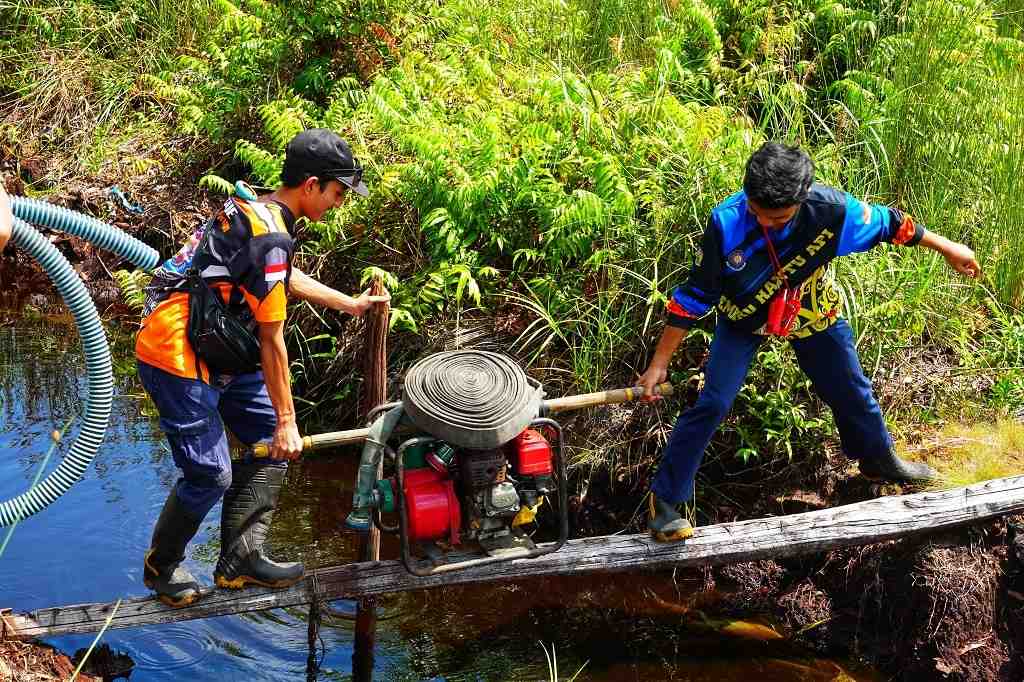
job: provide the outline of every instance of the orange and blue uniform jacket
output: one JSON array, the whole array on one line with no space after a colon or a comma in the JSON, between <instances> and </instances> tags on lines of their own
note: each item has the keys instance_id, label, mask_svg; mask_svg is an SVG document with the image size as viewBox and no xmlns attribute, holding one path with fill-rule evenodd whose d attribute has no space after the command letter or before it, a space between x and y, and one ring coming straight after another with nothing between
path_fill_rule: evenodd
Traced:
<instances>
[{"instance_id":1,"label":"orange and blue uniform jacket","mask_svg":"<svg viewBox=\"0 0 1024 682\"><path fill-rule=\"evenodd\" d=\"M209 370L193 351L186 337L188 314L187 272L194 264L207 284L218 290L233 313L252 324L281 321L286 318L286 301L294 248L293 231L295 218L285 205L230 198L213 218L197 230L179 252L160 266L148 287L142 326L135 343L138 360L176 376L209 381ZM195 253L205 231L213 229L206 252Z\"/></svg>"}]
</instances>

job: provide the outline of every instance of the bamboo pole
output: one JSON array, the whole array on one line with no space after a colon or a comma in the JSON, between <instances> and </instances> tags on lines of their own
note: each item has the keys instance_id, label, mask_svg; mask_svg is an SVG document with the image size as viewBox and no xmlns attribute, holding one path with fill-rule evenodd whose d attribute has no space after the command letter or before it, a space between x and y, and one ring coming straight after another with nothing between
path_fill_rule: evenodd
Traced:
<instances>
[{"instance_id":1,"label":"bamboo pole","mask_svg":"<svg viewBox=\"0 0 1024 682\"><path fill-rule=\"evenodd\" d=\"M601 391L592 393L545 400L543 404L544 411L551 414L588 408L608 404L618 404L642 398L645 390L639 386L626 388ZM656 386L655 394L662 396L672 396L675 388L668 382Z\"/></svg>"},{"instance_id":2,"label":"bamboo pole","mask_svg":"<svg viewBox=\"0 0 1024 682\"><path fill-rule=\"evenodd\" d=\"M593 407L605 404L618 404L643 398L644 390L641 386L631 387L545 400L542 404L542 413L554 414ZM303 437L303 451L311 451L344 445L360 443L366 439L369 433L369 428L360 428L312 435ZM657 395L670 396L674 394L674 387L669 382L658 385ZM263 445L256 445L253 450L256 457L267 457L267 447Z\"/></svg>"}]
</instances>

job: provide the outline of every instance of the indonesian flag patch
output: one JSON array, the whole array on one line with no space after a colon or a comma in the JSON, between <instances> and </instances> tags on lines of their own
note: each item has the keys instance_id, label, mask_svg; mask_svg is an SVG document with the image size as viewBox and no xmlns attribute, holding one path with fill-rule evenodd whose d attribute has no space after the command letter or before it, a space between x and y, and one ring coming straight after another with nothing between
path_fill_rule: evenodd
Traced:
<instances>
[{"instance_id":1,"label":"indonesian flag patch","mask_svg":"<svg viewBox=\"0 0 1024 682\"><path fill-rule=\"evenodd\" d=\"M283 248L276 247L268 251L265 260L265 281L271 285L275 282L282 281L286 278L288 267L287 253Z\"/></svg>"}]
</instances>

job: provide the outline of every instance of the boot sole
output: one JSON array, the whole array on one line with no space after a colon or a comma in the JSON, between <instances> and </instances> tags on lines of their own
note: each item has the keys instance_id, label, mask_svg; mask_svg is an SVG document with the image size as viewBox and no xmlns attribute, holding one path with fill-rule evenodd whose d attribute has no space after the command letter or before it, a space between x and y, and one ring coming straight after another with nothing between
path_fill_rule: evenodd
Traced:
<instances>
[{"instance_id":1,"label":"boot sole","mask_svg":"<svg viewBox=\"0 0 1024 682\"><path fill-rule=\"evenodd\" d=\"M179 599L175 599L167 595L164 595L157 592L156 596L163 603L173 608L183 608L197 601L199 597L198 593L186 596ZM144 584L147 588L156 592L154 585L151 580L144 580Z\"/></svg>"},{"instance_id":2,"label":"boot sole","mask_svg":"<svg viewBox=\"0 0 1024 682\"><path fill-rule=\"evenodd\" d=\"M690 538L694 535L694 528L685 528L671 533L665 533L660 531L650 530L651 535L655 541L663 543L669 543L676 542Z\"/></svg>"},{"instance_id":3,"label":"boot sole","mask_svg":"<svg viewBox=\"0 0 1024 682\"><path fill-rule=\"evenodd\" d=\"M285 579L277 581L265 581L254 578L250 576L241 576L231 579L226 578L223 576L215 576L215 583L217 587L228 589L242 589L249 585L261 586L273 589L277 589L289 587L297 583L302 580L304 576L300 576L293 579Z\"/></svg>"},{"instance_id":4,"label":"boot sole","mask_svg":"<svg viewBox=\"0 0 1024 682\"><path fill-rule=\"evenodd\" d=\"M860 475L867 480L873 482L887 482L896 484L911 485L920 485L934 482L939 479L937 477L929 478L909 479L911 478L892 478L879 475L878 476L870 475L860 472Z\"/></svg>"}]
</instances>

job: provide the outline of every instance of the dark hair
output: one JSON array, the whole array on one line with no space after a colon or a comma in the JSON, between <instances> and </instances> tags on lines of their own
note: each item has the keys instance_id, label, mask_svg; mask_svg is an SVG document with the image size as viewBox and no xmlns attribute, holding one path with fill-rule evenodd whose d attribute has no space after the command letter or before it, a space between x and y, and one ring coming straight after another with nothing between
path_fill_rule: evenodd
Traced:
<instances>
[{"instance_id":1,"label":"dark hair","mask_svg":"<svg viewBox=\"0 0 1024 682\"><path fill-rule=\"evenodd\" d=\"M292 167L286 163L283 168L280 175L283 187L288 188L294 188L300 186L309 178L315 174ZM326 178L318 177L318 182L322 192L326 190L328 183L334 178Z\"/></svg>"},{"instance_id":2,"label":"dark hair","mask_svg":"<svg viewBox=\"0 0 1024 682\"><path fill-rule=\"evenodd\" d=\"M774 209L788 207L801 203L806 199L814 177L814 164L808 155L797 146L791 147L775 142L766 142L750 157L746 165L743 187L747 197L763 208Z\"/></svg>"}]
</instances>

